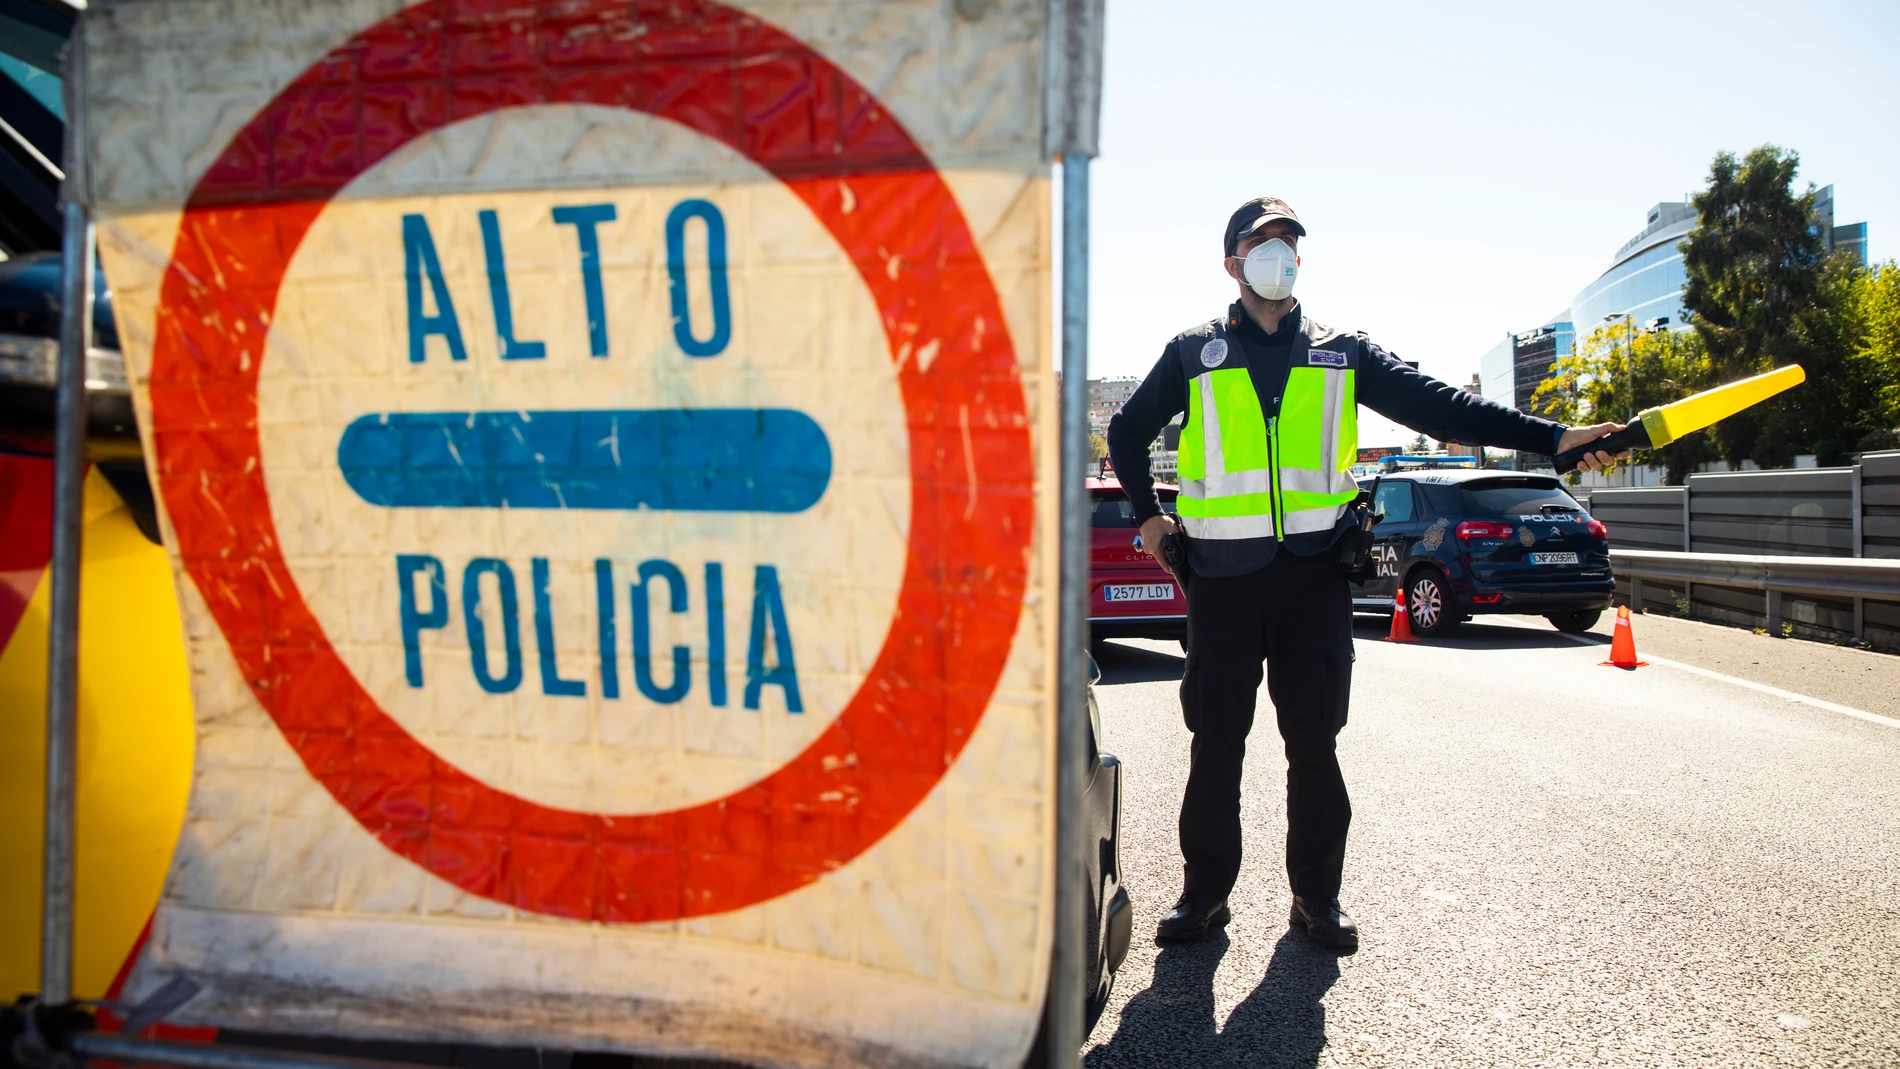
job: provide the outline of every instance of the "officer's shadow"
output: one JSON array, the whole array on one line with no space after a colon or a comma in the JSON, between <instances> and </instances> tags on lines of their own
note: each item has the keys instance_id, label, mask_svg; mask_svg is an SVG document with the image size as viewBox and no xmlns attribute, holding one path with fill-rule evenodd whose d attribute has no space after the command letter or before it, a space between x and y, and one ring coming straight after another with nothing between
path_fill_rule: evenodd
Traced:
<instances>
[{"instance_id":1,"label":"officer's shadow","mask_svg":"<svg viewBox=\"0 0 1900 1069\"><path fill-rule=\"evenodd\" d=\"M1165 947L1157 957L1151 986L1133 996L1124 1007L1114 1037L1089 1052L1085 1064L1091 1069L1131 1066L1263 1066L1311 1069L1326 1045L1324 996L1339 977L1338 956L1313 946L1303 934L1289 930L1279 939L1262 981L1228 1016L1224 1027L1217 1021L1213 981L1221 960L1230 945L1225 931L1214 932L1195 944Z\"/></svg>"}]
</instances>

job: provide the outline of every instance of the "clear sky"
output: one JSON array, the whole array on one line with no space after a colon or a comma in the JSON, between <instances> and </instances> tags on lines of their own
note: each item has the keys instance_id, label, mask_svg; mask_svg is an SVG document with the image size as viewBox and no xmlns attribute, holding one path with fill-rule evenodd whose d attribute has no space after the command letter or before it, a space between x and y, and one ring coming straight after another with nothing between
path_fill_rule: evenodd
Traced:
<instances>
[{"instance_id":1,"label":"clear sky","mask_svg":"<svg viewBox=\"0 0 1900 1069\"><path fill-rule=\"evenodd\" d=\"M1900 256L1900 2L1640 2L1453 4L1109 0L1102 142L1093 175L1091 377L1146 374L1172 334L1221 313L1236 291L1220 267L1222 225L1239 202L1264 193L1287 199L1309 229L1296 293L1318 320L1363 331L1431 374L1462 385L1505 332L1532 328L1561 310L1610 263L1616 248L1643 228L1648 207L1701 188L1714 153L1771 143L1800 151L1802 181L1836 185L1836 222L1868 221L1874 258ZM1361 429L1362 444L1396 444L1412 435L1377 419Z\"/></svg>"}]
</instances>

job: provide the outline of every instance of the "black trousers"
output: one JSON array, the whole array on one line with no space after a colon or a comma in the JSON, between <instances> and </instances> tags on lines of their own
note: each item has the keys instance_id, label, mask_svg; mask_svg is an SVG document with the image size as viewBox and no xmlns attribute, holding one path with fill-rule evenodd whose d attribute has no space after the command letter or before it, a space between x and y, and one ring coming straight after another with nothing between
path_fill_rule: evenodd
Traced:
<instances>
[{"instance_id":1,"label":"black trousers","mask_svg":"<svg viewBox=\"0 0 1900 1069\"><path fill-rule=\"evenodd\" d=\"M1339 893L1351 807L1335 751L1335 736L1346 725L1353 658L1350 589L1330 552L1303 558L1282 549L1270 564L1254 573L1228 578L1190 577L1187 589L1190 647L1181 692L1184 717L1193 734L1191 768L1178 824L1189 896L1214 902L1227 896L1238 878L1242 852L1240 793L1242 766L1264 668L1288 762L1286 867L1293 894L1329 900Z\"/></svg>"}]
</instances>

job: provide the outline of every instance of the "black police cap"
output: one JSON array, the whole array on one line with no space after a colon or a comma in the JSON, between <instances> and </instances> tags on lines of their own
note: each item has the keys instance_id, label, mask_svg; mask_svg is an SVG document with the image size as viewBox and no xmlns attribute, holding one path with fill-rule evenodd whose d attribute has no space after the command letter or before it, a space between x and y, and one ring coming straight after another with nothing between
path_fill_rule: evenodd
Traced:
<instances>
[{"instance_id":1,"label":"black police cap","mask_svg":"<svg viewBox=\"0 0 1900 1069\"><path fill-rule=\"evenodd\" d=\"M1273 220L1283 219L1291 223L1299 236L1306 237L1306 230L1291 207L1281 200L1273 197L1259 197L1245 203L1232 214L1226 229L1224 243L1225 255L1234 256L1239 242Z\"/></svg>"}]
</instances>

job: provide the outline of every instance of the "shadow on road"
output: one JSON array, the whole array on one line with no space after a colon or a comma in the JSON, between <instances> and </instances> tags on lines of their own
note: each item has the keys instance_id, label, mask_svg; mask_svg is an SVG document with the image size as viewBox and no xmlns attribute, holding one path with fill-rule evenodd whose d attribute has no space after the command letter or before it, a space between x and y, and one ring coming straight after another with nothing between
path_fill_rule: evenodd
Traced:
<instances>
[{"instance_id":1,"label":"shadow on road","mask_svg":"<svg viewBox=\"0 0 1900 1069\"><path fill-rule=\"evenodd\" d=\"M1167 652L1108 640L1093 644L1093 654L1103 675L1097 686L1110 686L1120 684L1181 680L1185 666L1185 657L1177 652Z\"/></svg>"},{"instance_id":2,"label":"shadow on road","mask_svg":"<svg viewBox=\"0 0 1900 1069\"><path fill-rule=\"evenodd\" d=\"M1340 975L1336 955L1313 946L1303 935L1289 929L1280 937L1261 983L1229 1015L1223 1028L1215 1019L1214 977L1230 942L1225 932L1215 932L1196 944L1165 947L1156 959L1151 986L1133 996L1123 1008L1114 1037L1089 1052L1084 1063L1091 1069L1141 1065L1221 1066L1240 1065L1311 1069L1326 1045L1324 996Z\"/></svg>"},{"instance_id":3,"label":"shadow on road","mask_svg":"<svg viewBox=\"0 0 1900 1069\"><path fill-rule=\"evenodd\" d=\"M1546 630L1500 623L1486 623L1481 621L1467 621L1450 637L1434 639L1419 638L1420 645L1470 649L1495 650L1568 648L1579 646L1575 639L1581 638L1589 643L1607 645L1609 640L1596 634L1565 635L1553 629ZM1355 639L1362 641L1382 641L1389 631L1389 619L1359 614L1354 619Z\"/></svg>"},{"instance_id":4,"label":"shadow on road","mask_svg":"<svg viewBox=\"0 0 1900 1069\"><path fill-rule=\"evenodd\" d=\"M1090 648L1103 674L1098 686L1181 680L1186 660L1173 643L1143 642L1138 644L1116 640L1094 642ZM1567 635L1551 630L1485 621L1467 621L1451 638L1419 639L1422 646L1486 650L1521 650L1577 647L1577 637L1595 645L1608 645L1608 639L1597 634ZM1390 627L1386 618L1362 614L1354 617L1354 639L1363 642L1383 640Z\"/></svg>"}]
</instances>

